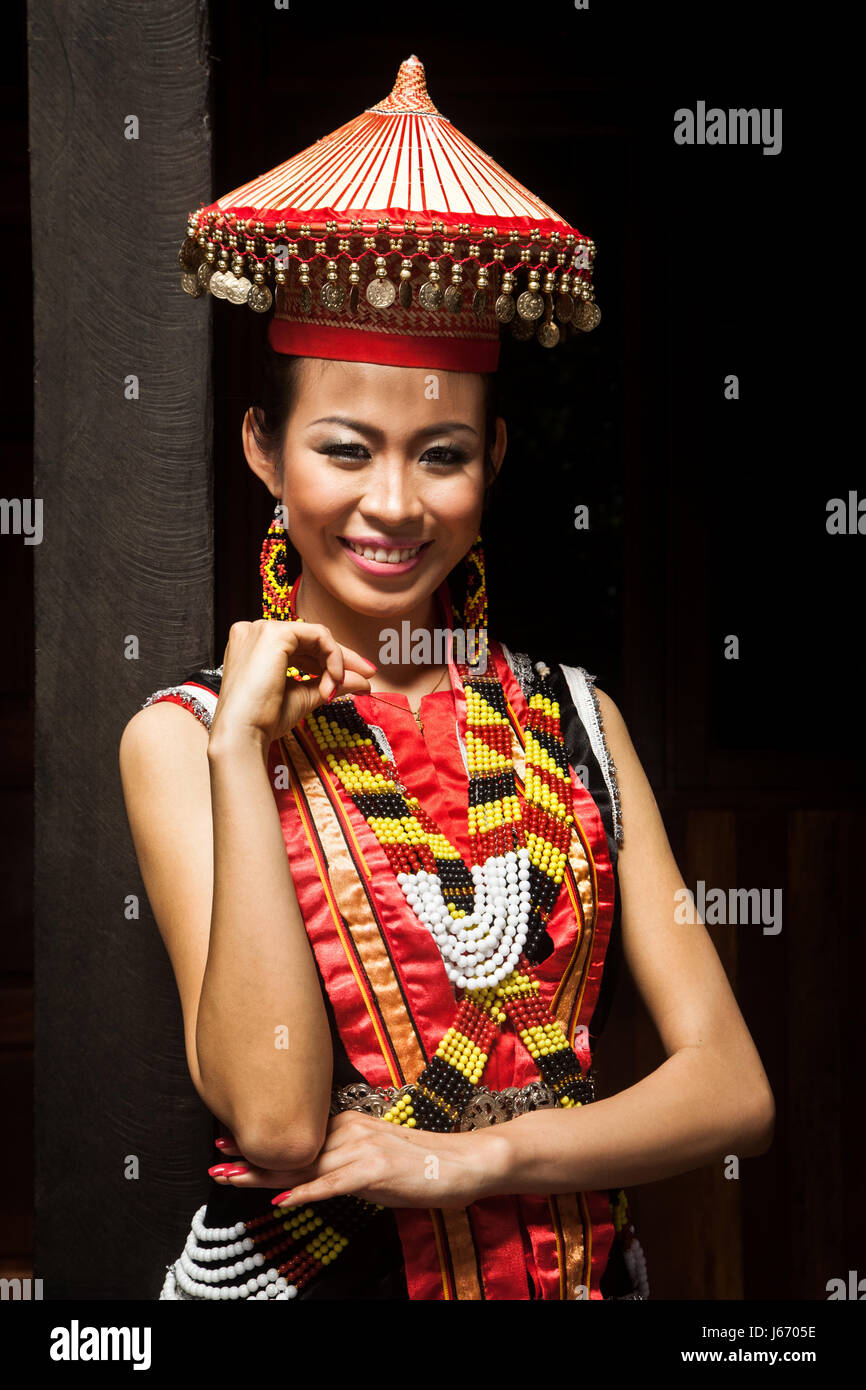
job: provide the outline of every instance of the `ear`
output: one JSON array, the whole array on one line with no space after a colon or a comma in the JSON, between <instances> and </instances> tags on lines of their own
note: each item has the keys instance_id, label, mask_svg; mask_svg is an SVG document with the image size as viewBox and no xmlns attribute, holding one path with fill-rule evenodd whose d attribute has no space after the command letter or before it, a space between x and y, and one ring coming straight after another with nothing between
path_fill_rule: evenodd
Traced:
<instances>
[{"instance_id":1,"label":"ear","mask_svg":"<svg viewBox=\"0 0 866 1390\"><path fill-rule=\"evenodd\" d=\"M263 451L256 438L253 427L253 410L251 406L245 415L242 427L242 440L244 453L250 468L261 480L276 499L280 500L282 493L281 469L279 461L270 454Z\"/></svg>"},{"instance_id":2,"label":"ear","mask_svg":"<svg viewBox=\"0 0 866 1390\"><path fill-rule=\"evenodd\" d=\"M505 420L501 416L496 419L496 437L495 442L490 451L492 463L497 477L503 461L507 446L507 429Z\"/></svg>"}]
</instances>

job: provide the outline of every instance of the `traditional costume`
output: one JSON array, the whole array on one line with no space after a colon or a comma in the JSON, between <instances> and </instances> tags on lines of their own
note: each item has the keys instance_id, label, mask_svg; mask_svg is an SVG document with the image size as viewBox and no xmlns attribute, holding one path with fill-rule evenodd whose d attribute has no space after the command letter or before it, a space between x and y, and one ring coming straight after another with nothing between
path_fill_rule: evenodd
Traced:
<instances>
[{"instance_id":1,"label":"traditional costume","mask_svg":"<svg viewBox=\"0 0 866 1390\"><path fill-rule=\"evenodd\" d=\"M268 765L297 897L316 962L331 1029L335 1057L331 1114L355 1107L395 1124L447 1133L503 1122L534 1109L578 1106L594 1101L593 1049L607 1015L621 947L616 863L623 832L614 770L591 677L582 667L549 666L488 636L481 536L466 557L459 595L445 579L436 592L443 629L481 635L469 656L447 658L452 688L425 695L415 719L405 694L343 696L321 706L269 749ZM402 64L391 96L283 165L192 216L180 257L184 289L274 312L268 335L275 350L304 356L484 372L496 369L502 330L553 347L565 331L588 332L599 320L591 283L595 246L460 134L430 102L421 64L414 56ZM645 1264L622 1190L484 1198L461 1210L389 1208L350 1195L283 1209L272 1205L273 1191L212 1184L180 1256L166 1270L163 1299L551 1299L648 1298ZM290 584L279 506L260 557L265 618L295 622L299 578ZM198 670L146 698L179 702L210 727L223 668Z\"/></svg>"}]
</instances>

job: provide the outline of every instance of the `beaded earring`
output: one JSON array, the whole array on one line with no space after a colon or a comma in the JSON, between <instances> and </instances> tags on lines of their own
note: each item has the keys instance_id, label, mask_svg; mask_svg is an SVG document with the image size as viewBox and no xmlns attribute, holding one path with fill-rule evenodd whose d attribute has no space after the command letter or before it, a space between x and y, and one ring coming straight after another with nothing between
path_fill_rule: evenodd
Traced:
<instances>
[{"instance_id":1,"label":"beaded earring","mask_svg":"<svg viewBox=\"0 0 866 1390\"><path fill-rule=\"evenodd\" d=\"M292 617L290 602L291 590L287 566L286 532L282 523L286 512L284 505L280 501L275 508L274 515L261 549L260 572L262 579L263 618L285 620Z\"/></svg>"},{"instance_id":2,"label":"beaded earring","mask_svg":"<svg viewBox=\"0 0 866 1390\"><path fill-rule=\"evenodd\" d=\"M464 559L465 587L462 618L464 629L486 630L488 619L486 573L482 537L480 531Z\"/></svg>"},{"instance_id":3,"label":"beaded earring","mask_svg":"<svg viewBox=\"0 0 866 1390\"><path fill-rule=\"evenodd\" d=\"M296 618L294 610L294 592L297 584L289 581L287 563L286 531L282 521L287 518L287 509L280 501L275 508L274 515L262 546L260 562L260 573L262 577L262 594L263 618L268 619L290 621L303 621ZM287 669L287 677L303 681L314 679L311 674L292 666Z\"/></svg>"},{"instance_id":4,"label":"beaded earring","mask_svg":"<svg viewBox=\"0 0 866 1390\"><path fill-rule=\"evenodd\" d=\"M488 612L486 574L482 537L480 531L464 559L464 594L459 619L455 612L455 617L461 624L464 636L464 649L467 653L466 660L471 669L486 670ZM470 643L469 633L474 636Z\"/></svg>"}]
</instances>

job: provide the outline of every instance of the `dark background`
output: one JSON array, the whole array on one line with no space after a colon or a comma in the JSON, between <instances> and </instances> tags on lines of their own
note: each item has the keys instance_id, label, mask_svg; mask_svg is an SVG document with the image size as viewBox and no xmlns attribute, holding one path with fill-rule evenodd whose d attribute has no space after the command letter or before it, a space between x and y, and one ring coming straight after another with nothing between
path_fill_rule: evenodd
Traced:
<instances>
[{"instance_id":1,"label":"dark background","mask_svg":"<svg viewBox=\"0 0 866 1390\"><path fill-rule=\"evenodd\" d=\"M441 9L425 19L381 22L346 8L276 10L264 3L212 5L204 60L210 61L213 176L199 196L207 202L285 159L387 95L405 56L422 58L433 103L464 133L595 242L599 329L551 350L506 340L501 367L510 441L498 495L484 527L492 630L513 648L587 667L621 708L660 805L686 883L784 889L784 930L773 938L750 926L710 928L767 1071L777 1100L777 1135L769 1154L744 1162L739 1183L707 1168L629 1192L655 1298L826 1298L826 1281L857 1266L864 1229L852 1097L863 1092L854 985L862 970L862 921L855 873L864 831L860 718L864 653L858 611L863 537L826 535L826 501L858 486L856 454L832 438L837 342L825 324L824 258L830 232L814 209L824 175L814 110L778 59L776 7L751 8L748 40L669 7L539 6L537 33L497 12L472 27ZM196 1159L130 1195L107 1189L98 1168L50 1197L86 1212L106 1201L126 1252L122 1269L107 1275L105 1249L64 1249L61 1225L45 1218L37 1268L62 1296L153 1297L187 1230L209 1156L199 1103L184 1072L180 1012L146 903L139 944L142 979L159 978L150 1022L173 1072L168 1100L148 1076L84 1048L61 1095L42 1065L36 1133L111 1123L119 1105L137 1117L139 1151L154 1164L194 1142ZM252 349L265 328L259 317L222 302L213 309L214 615L205 649L154 648L115 708L117 736L144 696L205 662L219 664L232 620L260 616L258 553L274 504L242 459L239 422L256 391ZM0 541L8 654L0 696L3 743L3 1030L0 1049L5 1095L26 1143L32 1062L29 825L32 803L33 660L32 550L5 536ZM4 495L29 496L30 370L27 192L26 57L21 7L16 8L16 70L2 84L4 231L20 248L9 311L20 325L7 380L18 409L4 412ZM712 106L784 108L782 154L767 157L757 147L680 147L673 143L673 111L702 99ZM630 1085L664 1060L653 1026L625 976L597 1056L604 1094ZM29 1267L29 1170L20 1149L2 1190L3 1270ZM136 875L120 799L114 800L116 853ZM100 1104L73 1079L88 1070L102 1079ZM191 325L210 313L210 297L180 306ZM94 737L92 757L116 765L116 744ZM179 215L176 240L151 249L172 263L185 228ZM739 375L740 401L723 399L726 374ZM573 529L576 504L589 505L590 530ZM723 659L726 635L740 636L740 660ZM137 44L169 42L169 35L137 31ZM61 996L38 991L51 1020ZM202 512L200 542L208 545L210 514ZM53 944L63 961L75 934ZM69 602L78 576L69 560Z\"/></svg>"}]
</instances>

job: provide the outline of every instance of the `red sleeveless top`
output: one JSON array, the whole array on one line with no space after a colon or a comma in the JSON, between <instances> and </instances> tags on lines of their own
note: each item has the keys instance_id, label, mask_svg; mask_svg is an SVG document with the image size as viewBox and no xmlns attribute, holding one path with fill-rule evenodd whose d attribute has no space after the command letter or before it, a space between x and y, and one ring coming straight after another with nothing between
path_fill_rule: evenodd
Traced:
<instances>
[{"instance_id":1,"label":"red sleeveless top","mask_svg":"<svg viewBox=\"0 0 866 1390\"><path fill-rule=\"evenodd\" d=\"M269 770L297 896L342 1047L351 1065L373 1086L399 1086L416 1080L454 1020L458 1002L434 939L414 915L371 828L320 755L303 722L269 749ZM463 1210L393 1208L403 1253L407 1288L410 1299L598 1299L615 1236L610 1195L607 1191L544 1195L522 1194L482 1199ZM571 766L575 829L566 877L546 927L553 949L535 968L541 989L586 1070L592 1065L589 1026L598 1005L616 900L615 848L595 799ZM383 730L404 781L467 861L471 861L466 819L468 777L461 752L454 692L448 689L421 697L422 737L405 696L353 696L362 718ZM501 1028L481 1080L494 1091L540 1081L539 1070L514 1031ZM517 784L522 790L524 767L522 730L529 712L524 693L499 643L491 641L489 651L508 704ZM149 697L180 700L208 724L215 694L192 681Z\"/></svg>"}]
</instances>

